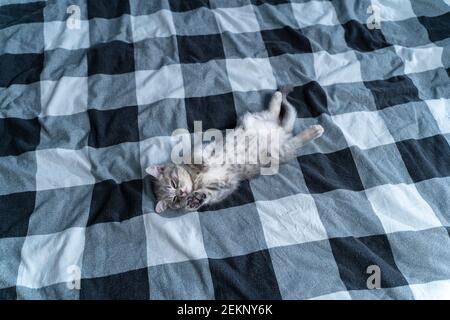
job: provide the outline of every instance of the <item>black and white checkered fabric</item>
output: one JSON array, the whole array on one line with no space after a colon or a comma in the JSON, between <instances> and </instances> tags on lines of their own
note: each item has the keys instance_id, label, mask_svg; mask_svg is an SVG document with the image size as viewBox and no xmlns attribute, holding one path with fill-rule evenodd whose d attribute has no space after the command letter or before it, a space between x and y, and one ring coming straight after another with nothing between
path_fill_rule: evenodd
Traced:
<instances>
[{"instance_id":1,"label":"black and white checkered fabric","mask_svg":"<svg viewBox=\"0 0 450 320\"><path fill-rule=\"evenodd\" d=\"M450 298L450 2L446 0L291 0L152 0L55 0L49 1L1 0L0 11L0 298L7 299L215 299L393 298L398 299ZM259 177L243 184L239 191L222 203L191 214L155 214L153 196L145 167L169 160L172 132L180 127L193 131L193 120L203 120L203 128L233 128L237 118L245 112L262 110L276 88L288 84L296 86L290 98L298 111L296 131L319 122L325 129L324 137L303 148L297 159L281 167L279 175ZM380 267L381 289L369 289L367 283L372 266ZM380 15L381 29L367 27L375 10ZM73 278L81 274L81 289L74 286Z\"/></svg>"}]
</instances>

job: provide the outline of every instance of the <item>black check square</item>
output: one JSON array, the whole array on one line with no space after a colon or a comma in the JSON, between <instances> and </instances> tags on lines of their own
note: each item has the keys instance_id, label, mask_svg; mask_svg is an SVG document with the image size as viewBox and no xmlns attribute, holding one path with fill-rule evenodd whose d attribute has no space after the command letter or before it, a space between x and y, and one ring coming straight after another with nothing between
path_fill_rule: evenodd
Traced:
<instances>
[{"instance_id":1,"label":"black check square","mask_svg":"<svg viewBox=\"0 0 450 320\"><path fill-rule=\"evenodd\" d=\"M134 142L139 141L138 112L138 108L134 106L130 106L112 110L98 110L92 109L88 110L90 125L91 129L89 134L88 145L97 148L105 147L125 142Z\"/></svg>"},{"instance_id":2,"label":"black check square","mask_svg":"<svg viewBox=\"0 0 450 320\"><path fill-rule=\"evenodd\" d=\"M148 300L150 295L149 291L148 268L143 268L122 273L103 277L87 279L82 279L81 282L80 299L85 300Z\"/></svg>"},{"instance_id":3,"label":"black check square","mask_svg":"<svg viewBox=\"0 0 450 320\"><path fill-rule=\"evenodd\" d=\"M215 298L219 300L238 299L246 299L277 300L281 298L275 273L272 264L269 252L266 249L245 255L220 259L209 259L209 263L215 294Z\"/></svg>"},{"instance_id":4,"label":"black check square","mask_svg":"<svg viewBox=\"0 0 450 320\"><path fill-rule=\"evenodd\" d=\"M0 87L7 87L16 84L29 84L40 80L40 75L43 69L44 59L44 54L40 53L14 54L7 54L9 53L1 55L0 60Z\"/></svg>"},{"instance_id":5,"label":"black check square","mask_svg":"<svg viewBox=\"0 0 450 320\"><path fill-rule=\"evenodd\" d=\"M287 96L288 101L296 108L297 112L297 117L302 118L316 117L321 115L323 113L329 114L327 106L327 96L325 92L321 86L315 81L311 81L303 85L294 87L292 92Z\"/></svg>"},{"instance_id":6,"label":"black check square","mask_svg":"<svg viewBox=\"0 0 450 320\"><path fill-rule=\"evenodd\" d=\"M352 155L350 149L348 148L332 153L324 154L317 153L298 157L298 161L303 173L307 187L311 193L322 193L338 189L346 189L356 191L364 190L359 174Z\"/></svg>"},{"instance_id":7,"label":"black check square","mask_svg":"<svg viewBox=\"0 0 450 320\"><path fill-rule=\"evenodd\" d=\"M333 238L329 240L339 271L341 277L348 290L368 289L366 280L370 277L371 273L367 273L367 268L374 265L380 267L381 285L382 288L394 287L408 285L407 281L399 270L395 262L389 242L386 235L370 236L357 238L351 237L337 238Z\"/></svg>"},{"instance_id":8,"label":"black check square","mask_svg":"<svg viewBox=\"0 0 450 320\"><path fill-rule=\"evenodd\" d=\"M125 14L130 14L130 8L128 0L96 0L92 1L87 1L88 17L90 19L95 18L99 18L110 19L118 17Z\"/></svg>"},{"instance_id":9,"label":"black check square","mask_svg":"<svg viewBox=\"0 0 450 320\"><path fill-rule=\"evenodd\" d=\"M190 133L194 131L194 121L202 121L202 130L207 130L211 128L218 129L218 130L235 128L237 119L233 96L232 92L227 94L223 94L211 96L187 98L185 100L187 122Z\"/></svg>"},{"instance_id":10,"label":"black check square","mask_svg":"<svg viewBox=\"0 0 450 320\"><path fill-rule=\"evenodd\" d=\"M17 298L17 296L16 287L7 287L9 288L4 288L0 289L0 300L16 300Z\"/></svg>"},{"instance_id":11,"label":"black check square","mask_svg":"<svg viewBox=\"0 0 450 320\"><path fill-rule=\"evenodd\" d=\"M450 147L445 138L441 135L436 135L431 137L425 138L418 140L413 139L401 141L396 143L398 149L409 173L414 182L417 182L438 177L450 177Z\"/></svg>"},{"instance_id":12,"label":"black check square","mask_svg":"<svg viewBox=\"0 0 450 320\"><path fill-rule=\"evenodd\" d=\"M47 1L38 1L38 2L10 4L8 5L0 5L0 17L2 17L0 20L0 29L8 28L14 25L30 23L36 23L43 22L44 18L43 11Z\"/></svg>"},{"instance_id":13,"label":"black check square","mask_svg":"<svg viewBox=\"0 0 450 320\"><path fill-rule=\"evenodd\" d=\"M241 206L246 204L255 202L255 200L250 186L249 181L246 180L240 184L237 190L235 190L232 194L222 201L218 203L213 204L204 206L199 209L199 212L214 211L220 210L228 208Z\"/></svg>"},{"instance_id":14,"label":"black check square","mask_svg":"<svg viewBox=\"0 0 450 320\"><path fill-rule=\"evenodd\" d=\"M135 71L134 54L133 44L120 41L114 41L106 43L102 43L90 48L87 53L88 63L88 75L101 74L121 74Z\"/></svg>"},{"instance_id":15,"label":"black check square","mask_svg":"<svg viewBox=\"0 0 450 320\"><path fill-rule=\"evenodd\" d=\"M26 152L35 150L39 144L40 140L40 124L38 118L30 119L9 118L0 119L0 139L2 140L0 144L0 156L18 155Z\"/></svg>"},{"instance_id":16,"label":"black check square","mask_svg":"<svg viewBox=\"0 0 450 320\"><path fill-rule=\"evenodd\" d=\"M345 31L345 39L349 47L355 50L363 52L367 52L372 51L390 46L387 42L381 30L375 28L371 30L366 26L354 20L351 20L346 23L342 25Z\"/></svg>"},{"instance_id":17,"label":"black check square","mask_svg":"<svg viewBox=\"0 0 450 320\"><path fill-rule=\"evenodd\" d=\"M213 59L225 59L222 40L220 34L212 34L210 35L182 36L177 36L178 47L179 57L181 63L203 63Z\"/></svg>"},{"instance_id":18,"label":"black check square","mask_svg":"<svg viewBox=\"0 0 450 320\"><path fill-rule=\"evenodd\" d=\"M269 56L277 56L282 54L286 54L311 53L312 51L311 45L307 37L303 35L300 30L289 27L284 27L284 28L269 30L265 30L261 31L261 35L264 41L266 48L268 52Z\"/></svg>"},{"instance_id":19,"label":"black check square","mask_svg":"<svg viewBox=\"0 0 450 320\"><path fill-rule=\"evenodd\" d=\"M24 237L27 235L29 219L35 208L36 192L24 192L18 193L0 196L0 238L7 237Z\"/></svg>"},{"instance_id":20,"label":"black check square","mask_svg":"<svg viewBox=\"0 0 450 320\"><path fill-rule=\"evenodd\" d=\"M93 190L89 216L87 225L106 222L120 222L142 214L142 193L143 187L142 180L134 180L123 182L119 184L112 180L106 180L95 184Z\"/></svg>"},{"instance_id":21,"label":"black check square","mask_svg":"<svg viewBox=\"0 0 450 320\"><path fill-rule=\"evenodd\" d=\"M177 12L182 12L194 10L202 7L206 7L208 8L210 7L209 0L169 0L170 8L172 11Z\"/></svg>"},{"instance_id":22,"label":"black check square","mask_svg":"<svg viewBox=\"0 0 450 320\"><path fill-rule=\"evenodd\" d=\"M442 15L433 17L422 16L418 17L419 22L424 26L428 33L429 39L433 42L435 42L449 38L450 38L450 11Z\"/></svg>"},{"instance_id":23,"label":"black check square","mask_svg":"<svg viewBox=\"0 0 450 320\"><path fill-rule=\"evenodd\" d=\"M290 3L290 0L251 0L251 2L255 5L263 5L263 4L278 5L283 4Z\"/></svg>"},{"instance_id":24,"label":"black check square","mask_svg":"<svg viewBox=\"0 0 450 320\"><path fill-rule=\"evenodd\" d=\"M385 80L364 81L364 85L372 92L377 108L382 109L388 107L413 101L420 101L419 93L417 88L409 77L404 75L400 76L395 76Z\"/></svg>"}]
</instances>

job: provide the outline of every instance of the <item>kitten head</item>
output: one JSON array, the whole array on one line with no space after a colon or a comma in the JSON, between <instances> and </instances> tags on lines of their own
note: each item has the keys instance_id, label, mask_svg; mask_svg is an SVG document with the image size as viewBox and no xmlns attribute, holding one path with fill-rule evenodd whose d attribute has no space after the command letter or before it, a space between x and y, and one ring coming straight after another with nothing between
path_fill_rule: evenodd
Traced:
<instances>
[{"instance_id":1,"label":"kitten head","mask_svg":"<svg viewBox=\"0 0 450 320\"><path fill-rule=\"evenodd\" d=\"M193 188L193 181L191 176L187 170L181 165L169 164L164 165L149 166L145 171L154 178L153 188L156 196L156 207L155 209L158 214L168 209L177 209L186 208L186 196L192 192Z\"/></svg>"}]
</instances>

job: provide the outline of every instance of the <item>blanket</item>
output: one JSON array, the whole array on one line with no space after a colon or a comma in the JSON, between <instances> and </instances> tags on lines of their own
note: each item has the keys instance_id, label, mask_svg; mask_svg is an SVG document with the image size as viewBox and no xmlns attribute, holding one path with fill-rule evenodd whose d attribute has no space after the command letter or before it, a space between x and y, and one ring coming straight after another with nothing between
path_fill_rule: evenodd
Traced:
<instances>
[{"instance_id":1,"label":"blanket","mask_svg":"<svg viewBox=\"0 0 450 320\"><path fill-rule=\"evenodd\" d=\"M2 0L0 7L0 237L0 299L417 299L450 298L450 4L448 0L189 0L48 0ZM193 121L202 121L202 130L233 128L244 113L263 110L274 91L285 84L294 88L288 99L297 110L295 132L318 123L325 128L324 136L301 149L297 158L281 166L277 175L261 176L246 182L224 202L187 214L171 212L155 214L155 200L145 167L169 161L175 129L194 131Z\"/></svg>"}]
</instances>

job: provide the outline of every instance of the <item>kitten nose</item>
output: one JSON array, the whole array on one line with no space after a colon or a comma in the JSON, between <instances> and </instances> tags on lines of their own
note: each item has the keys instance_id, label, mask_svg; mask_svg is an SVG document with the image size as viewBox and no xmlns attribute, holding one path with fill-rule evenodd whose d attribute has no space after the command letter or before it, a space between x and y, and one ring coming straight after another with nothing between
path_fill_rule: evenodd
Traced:
<instances>
[{"instance_id":1,"label":"kitten nose","mask_svg":"<svg viewBox=\"0 0 450 320\"><path fill-rule=\"evenodd\" d=\"M179 195L181 196L185 196L187 193L183 190L179 190Z\"/></svg>"}]
</instances>

